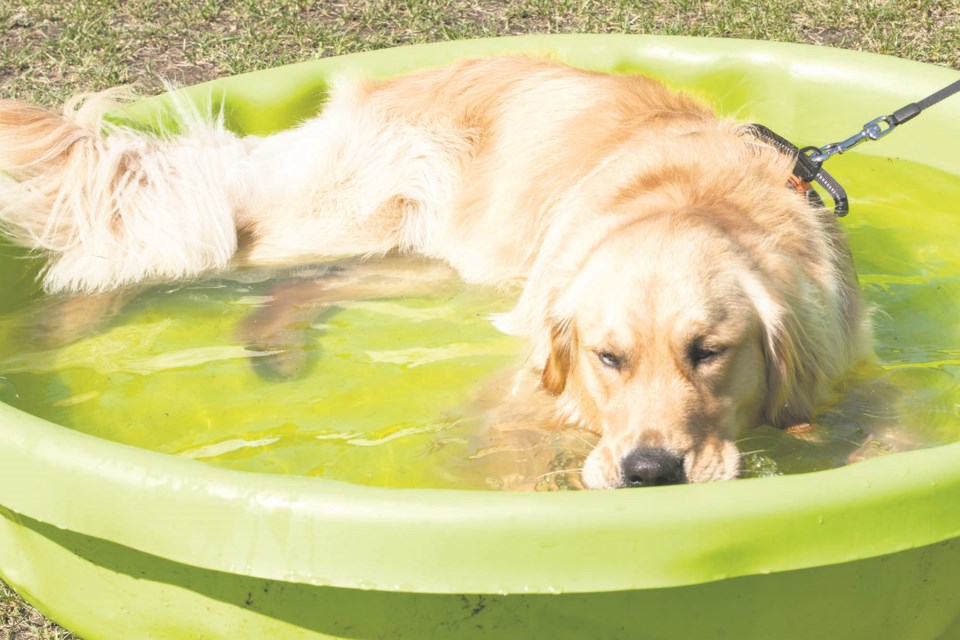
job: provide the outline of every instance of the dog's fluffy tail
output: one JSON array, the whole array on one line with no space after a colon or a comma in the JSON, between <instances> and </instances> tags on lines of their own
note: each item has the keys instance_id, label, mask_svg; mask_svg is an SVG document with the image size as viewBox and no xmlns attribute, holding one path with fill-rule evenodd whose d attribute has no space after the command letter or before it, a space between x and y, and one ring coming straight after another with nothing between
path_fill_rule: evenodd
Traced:
<instances>
[{"instance_id":1,"label":"dog's fluffy tail","mask_svg":"<svg viewBox=\"0 0 960 640\"><path fill-rule=\"evenodd\" d=\"M16 243L48 254L49 260L43 283L48 291L100 291L145 280L189 277L203 270L225 267L237 249L236 216L238 195L233 192L232 177L243 158L243 142L223 127L221 118L201 118L195 109L186 116L181 136L149 136L104 122L102 113L117 104L115 92L68 103L63 116L13 100L0 100L0 231Z\"/></svg>"}]
</instances>

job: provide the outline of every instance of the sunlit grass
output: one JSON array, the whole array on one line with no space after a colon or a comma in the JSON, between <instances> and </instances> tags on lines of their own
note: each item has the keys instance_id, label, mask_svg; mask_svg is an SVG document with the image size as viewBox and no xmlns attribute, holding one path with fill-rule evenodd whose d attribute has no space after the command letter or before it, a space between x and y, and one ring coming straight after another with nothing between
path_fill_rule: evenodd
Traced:
<instances>
[{"instance_id":1,"label":"sunlit grass","mask_svg":"<svg viewBox=\"0 0 960 640\"><path fill-rule=\"evenodd\" d=\"M367 0L316 3L292 0L261 2L254 0L130 0L126 2L25 0L0 0L0 95L55 106L74 93L133 83L148 93L160 90L160 77L184 84L320 57L415 43L525 33L642 33L744 38L822 44L887 54L960 68L960 0L932 1L773 0L769 2L678 0L657 0L642 2L571 0L519 0L484 2L457 0Z\"/></svg>"}]
</instances>

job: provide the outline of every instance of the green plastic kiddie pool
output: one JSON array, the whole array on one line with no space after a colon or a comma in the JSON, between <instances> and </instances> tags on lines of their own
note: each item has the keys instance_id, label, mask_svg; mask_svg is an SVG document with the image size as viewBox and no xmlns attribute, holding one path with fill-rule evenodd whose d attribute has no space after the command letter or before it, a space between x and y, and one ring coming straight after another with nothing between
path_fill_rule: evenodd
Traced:
<instances>
[{"instance_id":1,"label":"green plastic kiddie pool","mask_svg":"<svg viewBox=\"0 0 960 640\"><path fill-rule=\"evenodd\" d=\"M41 356L8 346L0 356L0 576L40 610L87 640L118 638L339 638L364 639L546 638L915 639L960 638L960 489L958 308L960 267L955 247L960 236L960 100L942 102L885 139L831 160L827 166L851 194L852 212L845 222L867 297L878 306L878 347L886 375L927 408L913 415L932 446L826 470L712 484L601 492L516 492L443 488L398 488L403 483L308 472L293 454L277 467L257 472L246 452L218 444L229 464L206 464L211 447L193 447L191 457L124 440L123 433L162 440L164 428L141 429L145 412L158 413L164 391L148 383L133 345L111 351L94 339L44 358L58 358L59 375L40 381ZM261 134L291 125L314 112L332 75L340 73L385 76L469 56L510 52L548 53L573 64L603 70L644 72L706 97L737 119L763 123L801 146L845 139L874 116L885 115L958 79L956 71L884 57L816 47L742 41L632 36L553 36L481 40L410 47L327 59L225 79L189 90L189 95L221 104L231 128ZM9 248L0 248L0 307L5 315L37 302L36 265ZM244 386L227 375L199 375L188 359L177 403L189 405L197 388L225 396L221 419L238 422L257 408L228 398ZM95 396L104 415L115 415L108 389L124 387L140 393L142 413L128 409L117 432L103 438L85 407ZM125 359L122 374L92 383L71 364ZM44 419L11 406L38 389L58 401ZM163 99L139 103L125 116L151 123L166 107ZM164 323L134 308L131 325L167 328ZM486 371L477 350L460 346L479 372ZM486 335L504 354L514 348ZM379 438L402 442L403 430ZM288 405L302 400L292 385ZM931 344L922 355L910 345ZM194 332L213 331L197 322Z\"/></svg>"}]
</instances>

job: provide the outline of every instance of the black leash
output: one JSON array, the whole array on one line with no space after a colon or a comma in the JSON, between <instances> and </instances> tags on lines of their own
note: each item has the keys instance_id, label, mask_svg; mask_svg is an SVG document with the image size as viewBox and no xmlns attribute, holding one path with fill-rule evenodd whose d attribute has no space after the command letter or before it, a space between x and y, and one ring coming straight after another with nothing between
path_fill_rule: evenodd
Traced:
<instances>
[{"instance_id":1,"label":"black leash","mask_svg":"<svg viewBox=\"0 0 960 640\"><path fill-rule=\"evenodd\" d=\"M790 180L797 190L807 194L808 199L818 202L819 198L810 187L810 183L816 182L830 195L834 202L834 214L838 217L845 216L849 211L848 197L841 185L828 173L822 167L823 162L836 154L841 154L865 140L877 140L889 134L895 128L919 115L922 111L954 94L960 92L960 79L925 98L917 102L908 104L889 115L876 118L864 125L861 131L845 140L818 148L811 146L799 148L763 125L751 124L754 134L786 153L796 156L797 160L793 173L796 180Z\"/></svg>"}]
</instances>

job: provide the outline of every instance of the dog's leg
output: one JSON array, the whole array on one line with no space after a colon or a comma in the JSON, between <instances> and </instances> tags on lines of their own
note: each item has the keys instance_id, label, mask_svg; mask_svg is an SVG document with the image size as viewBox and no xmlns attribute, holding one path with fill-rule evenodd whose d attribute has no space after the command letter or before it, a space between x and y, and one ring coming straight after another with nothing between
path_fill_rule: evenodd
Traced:
<instances>
[{"instance_id":1,"label":"dog's leg","mask_svg":"<svg viewBox=\"0 0 960 640\"><path fill-rule=\"evenodd\" d=\"M281 380L301 378L309 370L308 343L308 329L333 303L337 298L334 294L336 285L330 282L338 277L332 274L319 279L286 281L275 283L271 288L268 302L245 317L237 326L237 336L251 353L250 360L255 372L267 380Z\"/></svg>"},{"instance_id":2,"label":"dog's leg","mask_svg":"<svg viewBox=\"0 0 960 640\"><path fill-rule=\"evenodd\" d=\"M907 395L902 388L893 383L877 368L863 372L852 381L841 400L831 411L853 418L863 439L858 447L848 455L847 462L852 463L883 455L916 449L925 446L923 438L904 411Z\"/></svg>"},{"instance_id":3,"label":"dog's leg","mask_svg":"<svg viewBox=\"0 0 960 640\"><path fill-rule=\"evenodd\" d=\"M275 380L298 378L306 374L310 364L308 356L309 327L321 316L343 302L390 297L424 295L445 286L459 286L454 271L443 264L394 256L381 261L353 263L339 263L331 267L326 275L318 278L285 280L273 284L268 302L248 315L238 326L237 335L252 353L252 363L256 372L264 378Z\"/></svg>"},{"instance_id":4,"label":"dog's leg","mask_svg":"<svg viewBox=\"0 0 960 640\"><path fill-rule=\"evenodd\" d=\"M102 329L111 322L130 300L140 292L137 287L91 294L62 294L47 301L29 315L27 324L21 332L26 343L34 348L47 349L65 347Z\"/></svg>"}]
</instances>

